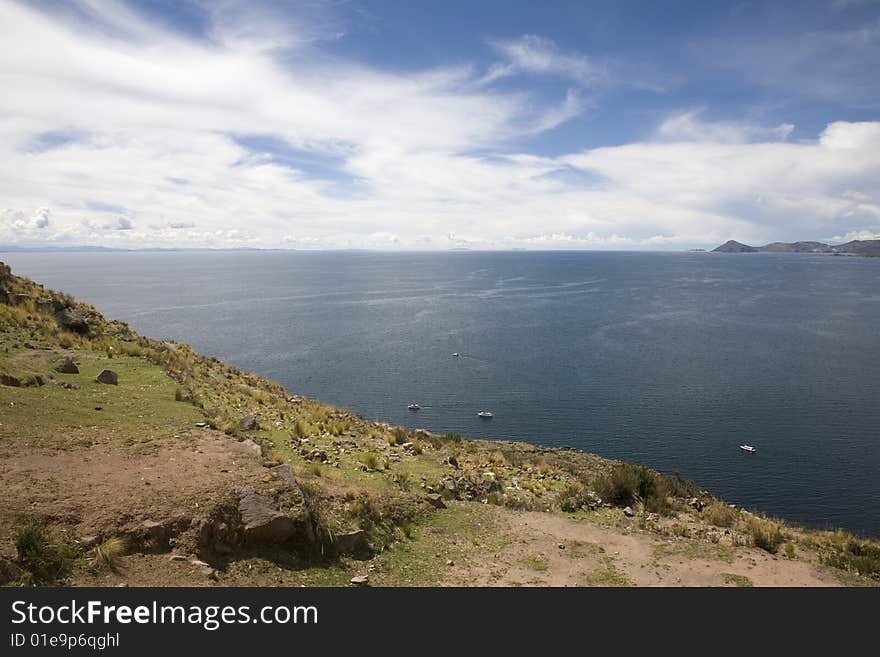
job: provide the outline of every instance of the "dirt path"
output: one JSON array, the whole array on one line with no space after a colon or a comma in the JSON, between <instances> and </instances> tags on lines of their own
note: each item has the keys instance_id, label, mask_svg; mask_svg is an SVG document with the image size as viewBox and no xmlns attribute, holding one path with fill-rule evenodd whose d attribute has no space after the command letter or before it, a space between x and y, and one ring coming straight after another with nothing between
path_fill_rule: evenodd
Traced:
<instances>
[{"instance_id":1,"label":"dirt path","mask_svg":"<svg viewBox=\"0 0 880 657\"><path fill-rule=\"evenodd\" d=\"M732 548L689 539L667 538L638 530L634 520L631 526L609 528L552 514L535 512L507 512L498 515L499 525L509 538L506 546L476 560L463 580L477 586L618 586L622 585L653 586L840 586L839 580L803 555L802 559L790 560L753 548Z\"/></svg>"}]
</instances>

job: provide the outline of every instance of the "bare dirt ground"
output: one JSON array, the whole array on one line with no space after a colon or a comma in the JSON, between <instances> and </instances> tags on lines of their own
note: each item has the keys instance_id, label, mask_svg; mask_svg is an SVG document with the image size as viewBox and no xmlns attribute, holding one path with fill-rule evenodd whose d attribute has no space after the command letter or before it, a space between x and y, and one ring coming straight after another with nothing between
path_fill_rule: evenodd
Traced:
<instances>
[{"instance_id":1,"label":"bare dirt ground","mask_svg":"<svg viewBox=\"0 0 880 657\"><path fill-rule=\"evenodd\" d=\"M498 523L509 539L504 548L474 559L467 574L459 573L461 580L479 586L586 586L743 586L840 586L839 579L805 556L791 560L754 548L725 548L685 539L667 538L639 530L634 521L630 527L606 527L553 514L536 512L505 512L499 514Z\"/></svg>"},{"instance_id":2,"label":"bare dirt ground","mask_svg":"<svg viewBox=\"0 0 880 657\"><path fill-rule=\"evenodd\" d=\"M50 452L26 449L16 445L4 445L0 452L0 486L5 499L2 515L8 519L23 513L36 514L73 529L75 540L104 531L109 527L130 526L148 520L159 522L176 517L191 517L212 506L233 487L268 476L260 458L244 444L211 429L195 429L174 437L153 440L143 446L123 446L109 437L104 438L92 428L86 434L93 444L84 448ZM75 443L76 436L71 434L69 440Z\"/></svg>"}]
</instances>

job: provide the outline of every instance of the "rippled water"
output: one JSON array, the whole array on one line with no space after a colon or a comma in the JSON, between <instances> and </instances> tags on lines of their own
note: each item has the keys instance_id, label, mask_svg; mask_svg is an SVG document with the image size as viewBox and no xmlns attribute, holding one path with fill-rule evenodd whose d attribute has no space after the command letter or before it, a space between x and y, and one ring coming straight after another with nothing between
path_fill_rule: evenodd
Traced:
<instances>
[{"instance_id":1,"label":"rippled water","mask_svg":"<svg viewBox=\"0 0 880 657\"><path fill-rule=\"evenodd\" d=\"M572 445L601 455L640 462L667 472L678 471L730 501L817 526L838 526L880 536L880 260L796 254L614 253L205 253L3 254L16 271L94 303L109 317L125 320L144 335L187 341L202 351L279 381L292 390L348 407L368 417L478 437L528 440L547 445ZM742 442L758 446L754 456L737 449ZM496 414L490 421L475 416L483 408ZM411 401L423 405L418 414L406 410Z\"/></svg>"}]
</instances>

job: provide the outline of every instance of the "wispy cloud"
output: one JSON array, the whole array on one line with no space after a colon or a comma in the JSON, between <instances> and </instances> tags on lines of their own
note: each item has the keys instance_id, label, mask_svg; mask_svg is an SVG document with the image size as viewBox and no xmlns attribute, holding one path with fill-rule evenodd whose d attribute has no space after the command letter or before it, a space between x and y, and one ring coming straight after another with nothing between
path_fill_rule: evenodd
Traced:
<instances>
[{"instance_id":1,"label":"wispy cloud","mask_svg":"<svg viewBox=\"0 0 880 657\"><path fill-rule=\"evenodd\" d=\"M604 79L607 73L605 66L594 61L585 55L578 53L567 53L560 51L553 41L536 35L525 35L517 39L509 40L490 40L489 45L502 56L504 61L493 66L487 76L487 80L493 80L516 74L530 74L553 75L588 86Z\"/></svg>"},{"instance_id":2,"label":"wispy cloud","mask_svg":"<svg viewBox=\"0 0 880 657\"><path fill-rule=\"evenodd\" d=\"M767 126L745 121L707 121L702 118L703 108L674 114L665 119L659 126L656 133L658 138L665 141L733 143L786 140L795 128L793 124L782 124L774 126Z\"/></svg>"}]
</instances>

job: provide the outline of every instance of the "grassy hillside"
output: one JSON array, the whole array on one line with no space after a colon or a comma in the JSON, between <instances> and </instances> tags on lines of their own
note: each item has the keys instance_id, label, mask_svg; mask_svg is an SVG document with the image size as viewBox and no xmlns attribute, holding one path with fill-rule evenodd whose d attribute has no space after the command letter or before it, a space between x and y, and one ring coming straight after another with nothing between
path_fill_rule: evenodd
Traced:
<instances>
[{"instance_id":1,"label":"grassy hillside","mask_svg":"<svg viewBox=\"0 0 880 657\"><path fill-rule=\"evenodd\" d=\"M880 545L839 532L810 532L730 507L688 481L572 450L546 449L522 443L480 441L389 426L287 391L281 386L199 354L186 345L142 338L123 323L105 320L94 308L15 275L0 262L0 481L10 502L0 506L0 584L261 585L345 585L360 575L374 585L553 585L702 584L706 585L874 583L880 575ZM104 369L116 373L116 384L96 380Z\"/></svg>"}]
</instances>

